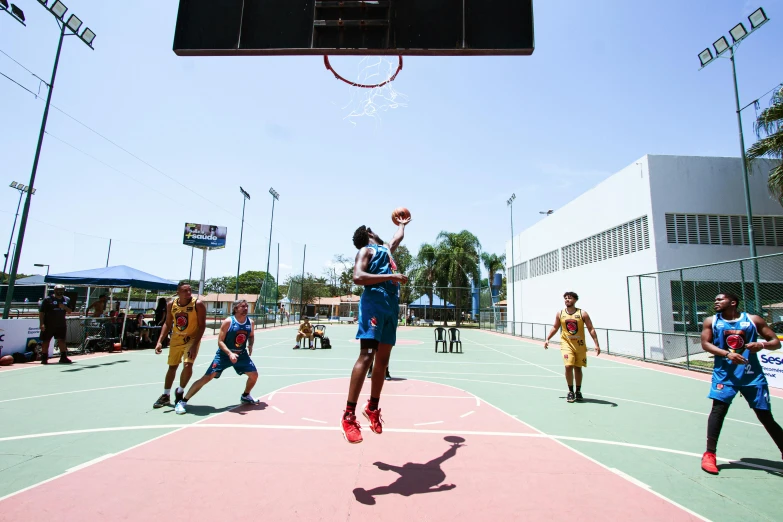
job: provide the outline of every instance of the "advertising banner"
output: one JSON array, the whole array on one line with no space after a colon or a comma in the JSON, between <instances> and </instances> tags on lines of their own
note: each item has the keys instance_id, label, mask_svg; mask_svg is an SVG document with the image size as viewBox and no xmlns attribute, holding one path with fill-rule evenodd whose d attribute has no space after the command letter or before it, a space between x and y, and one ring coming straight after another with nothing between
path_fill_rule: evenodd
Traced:
<instances>
[{"instance_id":1,"label":"advertising banner","mask_svg":"<svg viewBox=\"0 0 783 522\"><path fill-rule=\"evenodd\" d=\"M8 319L4 320L0 319L0 356L10 355L17 352L33 351L40 343L40 331L38 319ZM50 347L50 352L53 350L54 344L52 343Z\"/></svg>"},{"instance_id":2,"label":"advertising banner","mask_svg":"<svg viewBox=\"0 0 783 522\"><path fill-rule=\"evenodd\" d=\"M183 243L188 246L207 249L217 249L224 248L226 243L227 227L192 223L185 223Z\"/></svg>"},{"instance_id":3,"label":"advertising banner","mask_svg":"<svg viewBox=\"0 0 783 522\"><path fill-rule=\"evenodd\" d=\"M758 355L767 380L770 387L779 388L783 388L783 350L779 350L772 352L763 349Z\"/></svg>"}]
</instances>

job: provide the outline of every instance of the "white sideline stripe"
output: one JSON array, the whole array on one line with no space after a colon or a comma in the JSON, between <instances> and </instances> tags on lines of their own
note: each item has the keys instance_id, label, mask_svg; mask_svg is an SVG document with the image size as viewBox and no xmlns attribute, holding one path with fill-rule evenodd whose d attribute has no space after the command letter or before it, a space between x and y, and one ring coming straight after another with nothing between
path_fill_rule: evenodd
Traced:
<instances>
[{"instance_id":1,"label":"white sideline stripe","mask_svg":"<svg viewBox=\"0 0 783 522\"><path fill-rule=\"evenodd\" d=\"M308 418L302 417L302 420L319 423L325 424L329 424L325 421Z\"/></svg>"},{"instance_id":2,"label":"white sideline stripe","mask_svg":"<svg viewBox=\"0 0 783 522\"><path fill-rule=\"evenodd\" d=\"M431 395L401 394L384 393L382 397L397 397L420 398L432 398L455 399L474 399L474 396L453 396ZM305 395L345 395L345 392L300 392L293 391L289 392L276 392L282 394ZM369 395L370 392L365 392L360 395Z\"/></svg>"},{"instance_id":3,"label":"white sideline stripe","mask_svg":"<svg viewBox=\"0 0 783 522\"><path fill-rule=\"evenodd\" d=\"M94 459L73 467L66 470L66 473L70 473L87 467L107 459L115 455L112 453L108 453L108 454L98 457Z\"/></svg>"},{"instance_id":4,"label":"white sideline stripe","mask_svg":"<svg viewBox=\"0 0 783 522\"><path fill-rule=\"evenodd\" d=\"M608 468L614 473L620 476L642 488L649 490L653 489L649 485L635 478L616 468Z\"/></svg>"},{"instance_id":5,"label":"white sideline stripe","mask_svg":"<svg viewBox=\"0 0 783 522\"><path fill-rule=\"evenodd\" d=\"M470 411L460 416L460 418L464 418L476 412L474 411Z\"/></svg>"},{"instance_id":6,"label":"white sideline stripe","mask_svg":"<svg viewBox=\"0 0 783 522\"><path fill-rule=\"evenodd\" d=\"M272 410L273 409L278 412L282 414L286 413L281 409L275 406L272 406Z\"/></svg>"},{"instance_id":7,"label":"white sideline stripe","mask_svg":"<svg viewBox=\"0 0 783 522\"><path fill-rule=\"evenodd\" d=\"M512 358L537 367L549 372L556 374L558 376L562 376L562 372L558 372L537 364L531 362L526 360L496 349L484 344L476 342L477 341L470 340L469 343L474 344L488 348L493 351Z\"/></svg>"},{"instance_id":8,"label":"white sideline stripe","mask_svg":"<svg viewBox=\"0 0 783 522\"><path fill-rule=\"evenodd\" d=\"M416 426L421 426L430 425L441 424L445 422L443 421L433 421L431 422L417 423L413 425Z\"/></svg>"}]
</instances>

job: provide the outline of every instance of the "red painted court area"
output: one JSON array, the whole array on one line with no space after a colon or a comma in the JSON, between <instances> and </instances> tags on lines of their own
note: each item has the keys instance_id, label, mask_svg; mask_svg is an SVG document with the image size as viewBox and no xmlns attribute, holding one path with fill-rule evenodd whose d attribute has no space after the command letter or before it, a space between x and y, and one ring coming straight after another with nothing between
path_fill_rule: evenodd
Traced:
<instances>
[{"instance_id":1,"label":"red painted court area","mask_svg":"<svg viewBox=\"0 0 783 522\"><path fill-rule=\"evenodd\" d=\"M347 379L331 379L295 385L263 397L260 406L239 408L218 415L4 500L1 519L30 521L143 520L189 521L230 519L235 520L511 520L696 520L694 516L540 433L462 390L414 380L386 382L381 403L386 423L382 436L363 429L364 443L356 445L346 443L337 428L348 384Z\"/></svg>"}]
</instances>

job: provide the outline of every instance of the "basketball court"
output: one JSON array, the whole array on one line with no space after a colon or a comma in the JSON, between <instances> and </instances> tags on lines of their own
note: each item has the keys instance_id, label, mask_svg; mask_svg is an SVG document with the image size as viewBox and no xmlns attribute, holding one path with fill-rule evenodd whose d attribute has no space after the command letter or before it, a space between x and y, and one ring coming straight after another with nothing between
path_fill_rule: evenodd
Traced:
<instances>
[{"instance_id":1,"label":"basketball court","mask_svg":"<svg viewBox=\"0 0 783 522\"><path fill-rule=\"evenodd\" d=\"M254 358L261 376L253 394L262 401L258 406L238 406L243 379L229 373L208 385L190 402L188 415L176 416L172 408L152 409L165 373L165 353L157 357L151 350L78 359L72 367L30 365L4 370L0 384L2 417L20 420L0 427L0 512L6 520L146 519L199 520L228 514L235 519L355 519L473 520L484 518L667 520L767 520L776 518L783 465L774 445L746 405L738 402L729 413L719 447L721 474L715 478L700 470L709 406L707 376L605 356L591 357L585 376L585 403L566 404L559 350L544 350L540 344L482 331L463 329L464 354L435 353L431 328L400 328L390 367L393 380L385 383L381 404L386 424L382 436L371 433L363 421L363 444L346 444L338 426L347 391L349 372L357 353L354 327L329 325L333 350L292 350L294 327L258 331ZM193 378L205 370L216 349L216 340L206 340L202 346Z\"/></svg>"}]
</instances>

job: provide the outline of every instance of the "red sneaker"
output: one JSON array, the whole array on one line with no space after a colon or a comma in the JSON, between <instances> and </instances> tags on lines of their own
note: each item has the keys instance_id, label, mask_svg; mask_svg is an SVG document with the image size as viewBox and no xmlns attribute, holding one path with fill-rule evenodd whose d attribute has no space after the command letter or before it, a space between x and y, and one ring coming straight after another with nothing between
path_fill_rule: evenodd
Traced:
<instances>
[{"instance_id":1,"label":"red sneaker","mask_svg":"<svg viewBox=\"0 0 783 522\"><path fill-rule=\"evenodd\" d=\"M359 423L357 422L355 414L345 412L341 421L342 432L346 441L352 444L357 444L362 442L363 440Z\"/></svg>"},{"instance_id":2,"label":"red sneaker","mask_svg":"<svg viewBox=\"0 0 783 522\"><path fill-rule=\"evenodd\" d=\"M719 470L716 463L716 456L714 453L704 452L702 459L701 468L706 472L715 475L719 474Z\"/></svg>"},{"instance_id":3,"label":"red sneaker","mask_svg":"<svg viewBox=\"0 0 783 522\"><path fill-rule=\"evenodd\" d=\"M369 408L369 400L368 402L363 410L363 414L370 424L370 430L377 434L382 434L382 426L381 409L377 409L372 412Z\"/></svg>"}]
</instances>

